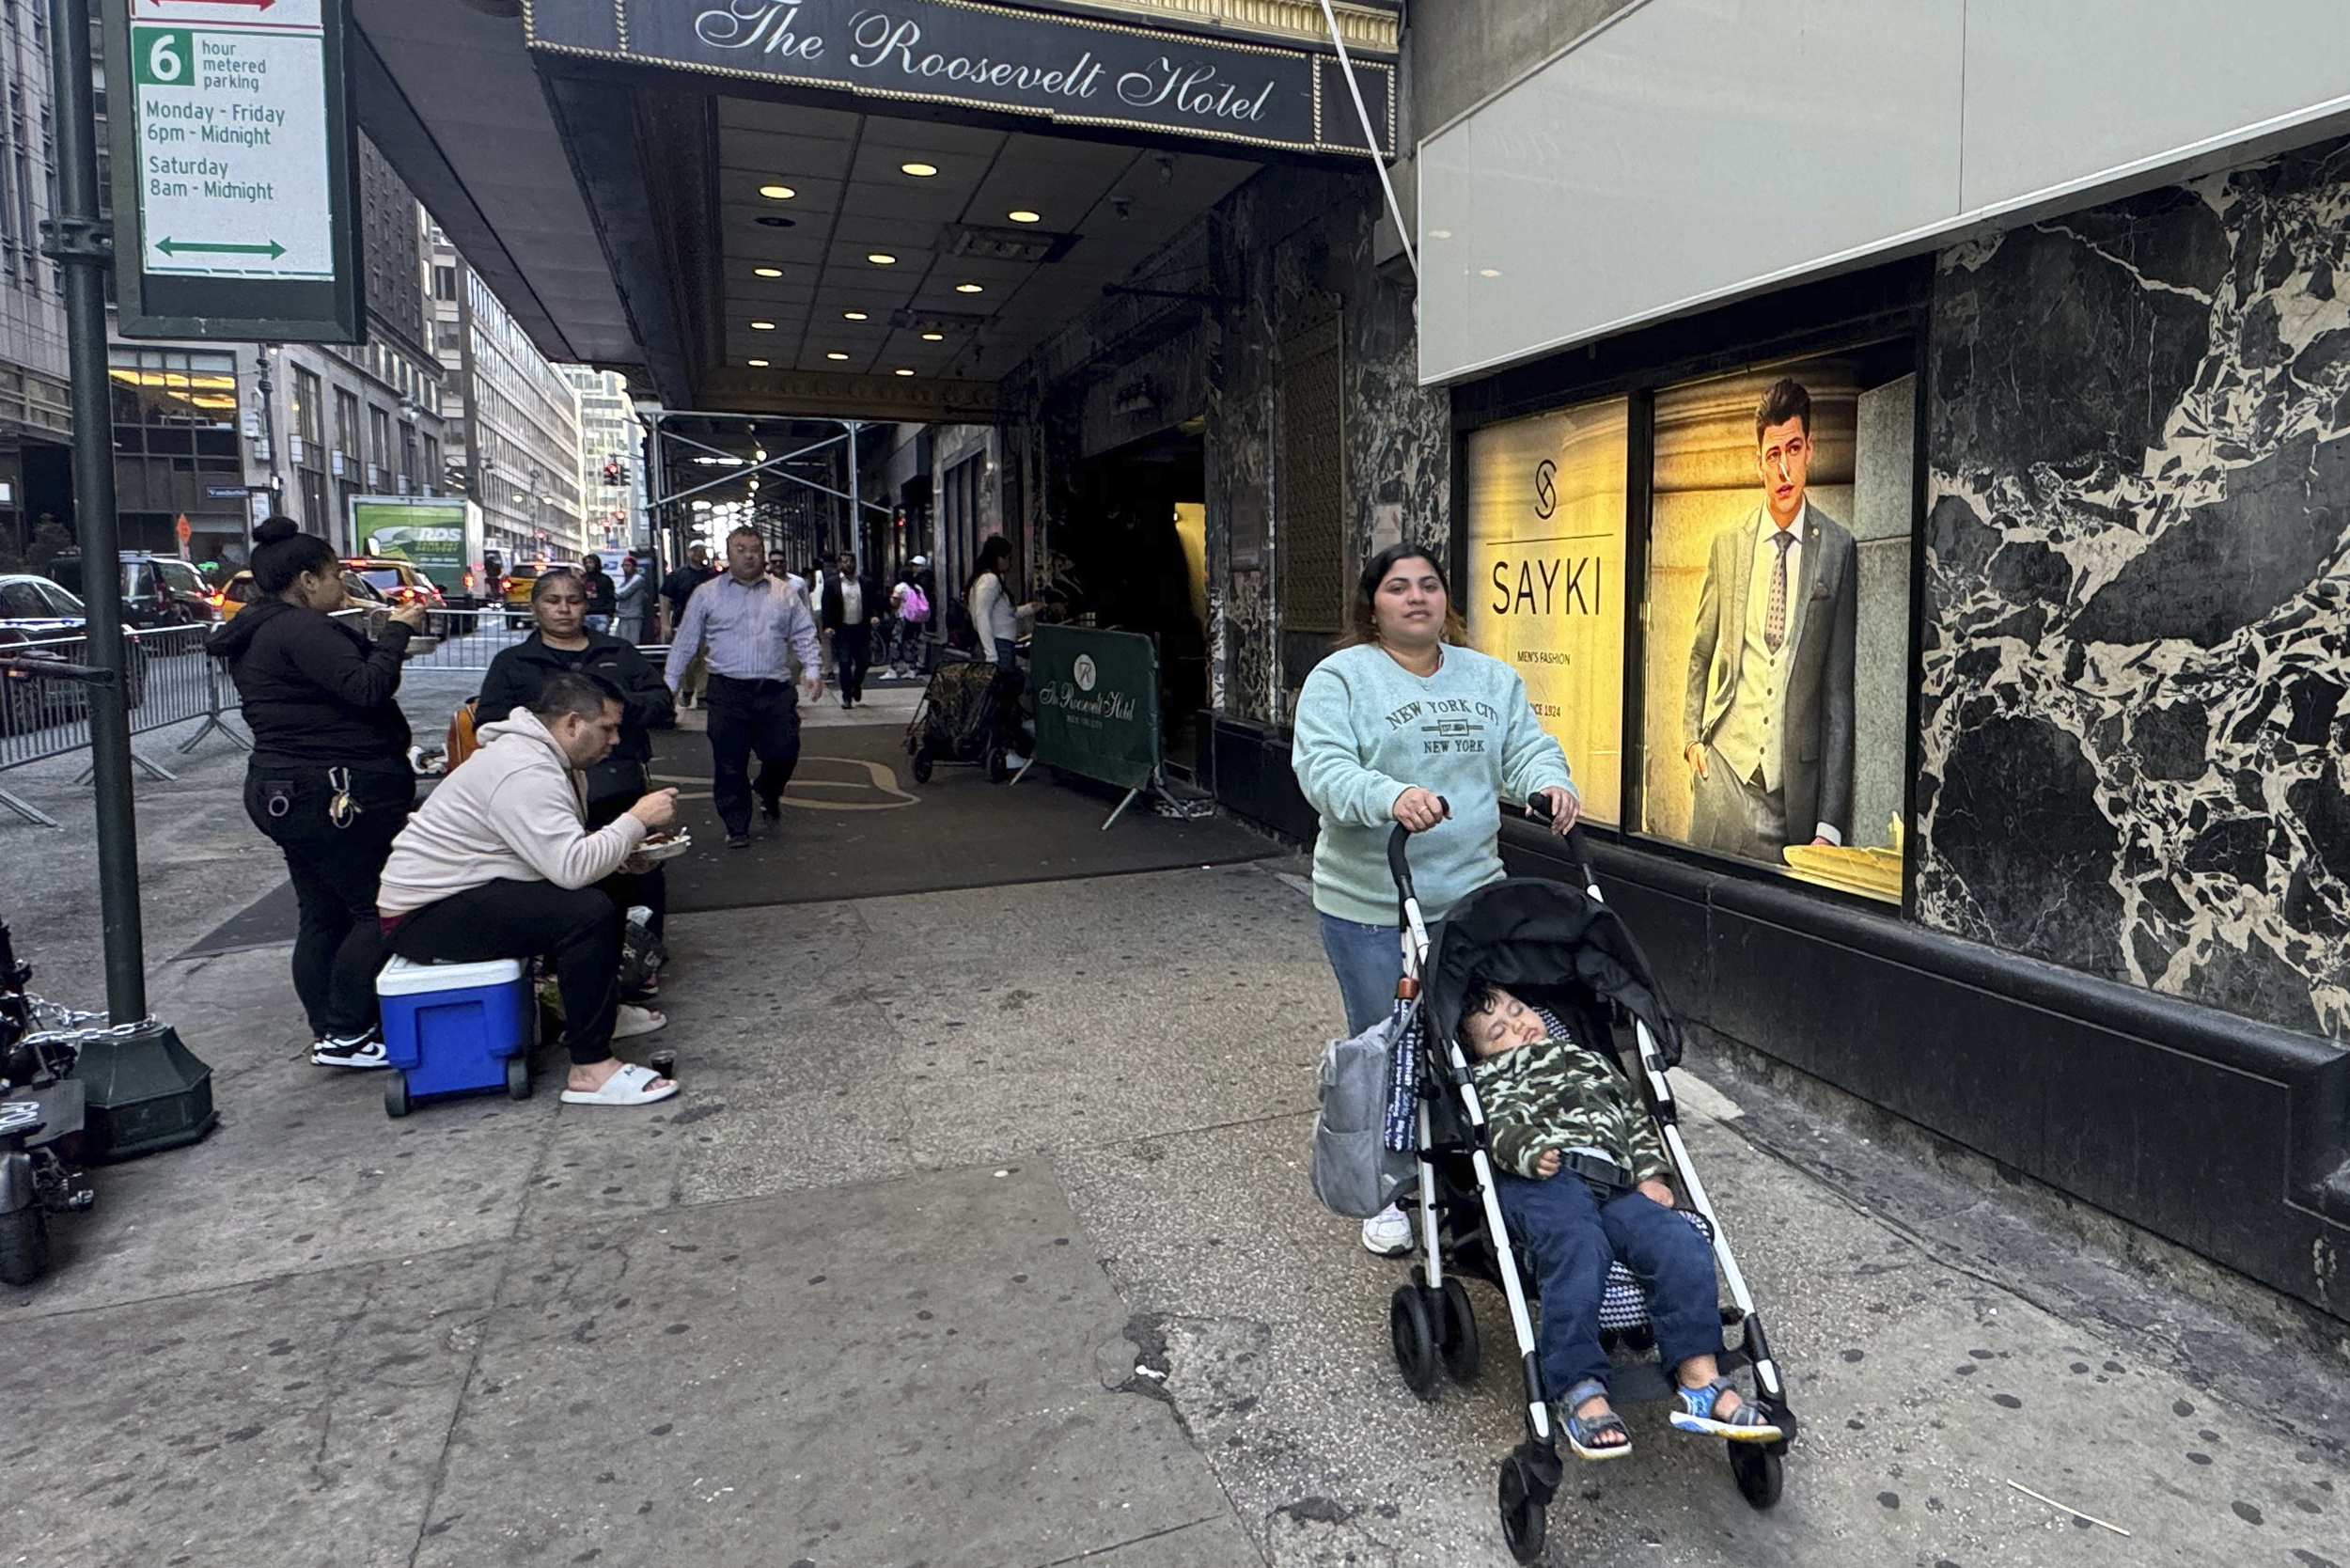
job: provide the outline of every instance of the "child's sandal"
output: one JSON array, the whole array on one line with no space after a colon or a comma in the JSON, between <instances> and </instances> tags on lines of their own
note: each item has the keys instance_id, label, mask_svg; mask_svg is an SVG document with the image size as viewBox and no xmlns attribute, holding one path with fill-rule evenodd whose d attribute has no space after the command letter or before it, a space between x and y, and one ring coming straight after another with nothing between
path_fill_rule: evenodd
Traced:
<instances>
[{"instance_id":1,"label":"child's sandal","mask_svg":"<svg viewBox=\"0 0 2350 1568\"><path fill-rule=\"evenodd\" d=\"M1737 1407L1724 1416L1715 1414L1722 1393L1736 1391L1729 1379L1717 1377L1704 1386L1679 1388L1676 1407L1669 1416L1670 1424L1679 1431L1721 1437L1740 1443L1769 1443L1780 1440L1782 1430L1763 1417L1754 1403L1741 1395Z\"/></svg>"},{"instance_id":2,"label":"child's sandal","mask_svg":"<svg viewBox=\"0 0 2350 1568\"><path fill-rule=\"evenodd\" d=\"M1574 1414L1577 1408L1594 1398L1606 1396L1606 1386L1595 1379L1588 1379L1572 1387L1559 1405L1571 1451L1584 1461L1600 1462L1625 1457L1631 1450L1631 1436L1628 1427L1614 1410L1587 1419ZM1609 1433L1620 1434L1622 1441L1602 1445L1596 1440Z\"/></svg>"}]
</instances>

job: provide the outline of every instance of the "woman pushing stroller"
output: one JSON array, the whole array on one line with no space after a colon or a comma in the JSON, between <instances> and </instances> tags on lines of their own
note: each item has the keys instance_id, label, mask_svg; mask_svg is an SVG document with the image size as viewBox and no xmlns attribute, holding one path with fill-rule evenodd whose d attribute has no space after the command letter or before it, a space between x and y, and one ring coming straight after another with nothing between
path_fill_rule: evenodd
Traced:
<instances>
[{"instance_id":1,"label":"woman pushing stroller","mask_svg":"<svg viewBox=\"0 0 2350 1568\"><path fill-rule=\"evenodd\" d=\"M1672 1164L1653 1124L1620 1072L1505 989L1475 980L1463 1007L1459 1042L1468 1056L1487 1120L1497 1199L1511 1229L1534 1262L1543 1303L1539 1344L1543 1386L1558 1391L1570 1448L1585 1461L1615 1460L1630 1452L1630 1432L1607 1400L1610 1361L1600 1338L1600 1309L1609 1263L1622 1261L1641 1282L1662 1365L1674 1372L1679 1393L1669 1420L1679 1430L1741 1442L1774 1443L1784 1435L1721 1377L1717 1357L1723 1347L1712 1249L1702 1233L1673 1213Z\"/></svg>"},{"instance_id":2,"label":"woman pushing stroller","mask_svg":"<svg viewBox=\"0 0 2350 1568\"><path fill-rule=\"evenodd\" d=\"M1323 943L1341 995L1350 1036L1387 1016L1402 967L1401 931L1385 853L1388 835L1398 823L1417 835L1413 851L1424 913L1440 919L1459 898L1505 876L1497 847L1500 797L1545 800L1554 832L1564 835L1576 820L1578 804L1563 752L1532 713L1522 677L1501 661L1467 649L1438 561L1428 546L1399 542L1372 558L1357 582L1342 646L1312 670L1300 692L1292 762L1301 791L1321 815L1311 882ZM1399 1255L1412 1244L1409 1221L1392 1207L1362 1223L1362 1246L1380 1255Z\"/></svg>"}]
</instances>

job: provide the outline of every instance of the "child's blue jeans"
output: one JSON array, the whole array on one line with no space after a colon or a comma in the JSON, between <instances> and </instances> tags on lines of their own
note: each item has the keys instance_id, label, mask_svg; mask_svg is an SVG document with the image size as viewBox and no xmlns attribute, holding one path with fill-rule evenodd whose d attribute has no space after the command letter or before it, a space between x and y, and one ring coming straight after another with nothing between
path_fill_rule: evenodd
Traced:
<instances>
[{"instance_id":1,"label":"child's blue jeans","mask_svg":"<svg viewBox=\"0 0 2350 1568\"><path fill-rule=\"evenodd\" d=\"M1717 1353L1722 1349L1718 1299L1710 1247L1700 1231L1672 1211L1635 1190L1600 1204L1589 1185L1569 1172L1537 1181L1496 1169L1496 1192L1513 1240L1539 1283L1541 1306L1538 1351L1545 1396L1556 1400L1584 1378L1608 1379L1609 1362L1599 1340L1598 1316L1609 1262L1621 1259L1645 1290L1662 1363L1668 1372L1692 1356Z\"/></svg>"}]
</instances>

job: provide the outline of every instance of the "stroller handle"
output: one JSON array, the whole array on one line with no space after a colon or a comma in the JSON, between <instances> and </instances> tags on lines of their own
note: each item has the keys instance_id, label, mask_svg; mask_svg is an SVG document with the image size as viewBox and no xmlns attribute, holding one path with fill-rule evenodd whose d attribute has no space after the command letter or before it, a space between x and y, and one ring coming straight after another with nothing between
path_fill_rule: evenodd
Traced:
<instances>
[{"instance_id":1,"label":"stroller handle","mask_svg":"<svg viewBox=\"0 0 2350 1568\"><path fill-rule=\"evenodd\" d=\"M1390 835L1387 847L1387 859L1394 883L1401 897L1404 899L1416 898L1408 857L1408 843L1413 831L1398 822ZM1450 814L1449 801L1439 795L1438 802L1448 819Z\"/></svg>"},{"instance_id":2,"label":"stroller handle","mask_svg":"<svg viewBox=\"0 0 2350 1568\"><path fill-rule=\"evenodd\" d=\"M1564 836L1566 852L1571 861L1589 882L1590 878L1590 862L1584 827L1579 819ZM1536 795L1526 801L1525 809L1530 817L1547 826L1553 816L1547 796Z\"/></svg>"}]
</instances>

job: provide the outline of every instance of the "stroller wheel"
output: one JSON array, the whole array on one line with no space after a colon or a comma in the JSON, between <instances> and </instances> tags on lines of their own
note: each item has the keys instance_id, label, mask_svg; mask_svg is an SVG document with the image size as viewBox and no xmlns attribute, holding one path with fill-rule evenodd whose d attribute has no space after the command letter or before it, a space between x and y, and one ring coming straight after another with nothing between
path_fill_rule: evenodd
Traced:
<instances>
[{"instance_id":1,"label":"stroller wheel","mask_svg":"<svg viewBox=\"0 0 2350 1568\"><path fill-rule=\"evenodd\" d=\"M1769 1509L1780 1498L1783 1482L1782 1461L1779 1454L1768 1447L1732 1442L1728 1444L1730 1466L1738 1488L1749 1503L1758 1510Z\"/></svg>"},{"instance_id":2,"label":"stroller wheel","mask_svg":"<svg viewBox=\"0 0 2350 1568\"><path fill-rule=\"evenodd\" d=\"M1465 1288L1457 1278L1448 1276L1434 1298L1439 1314L1438 1348L1444 1370L1454 1382L1465 1384L1474 1381L1479 1369L1480 1347L1474 1313Z\"/></svg>"},{"instance_id":3,"label":"stroller wheel","mask_svg":"<svg viewBox=\"0 0 2350 1568\"><path fill-rule=\"evenodd\" d=\"M933 769L933 760L930 748L926 745L916 750L911 760L912 777L916 784L927 784L931 779Z\"/></svg>"},{"instance_id":4,"label":"stroller wheel","mask_svg":"<svg viewBox=\"0 0 2350 1568\"><path fill-rule=\"evenodd\" d=\"M991 783L1004 783L1010 776L1011 772L1004 748L999 745L990 745L985 755L985 766L987 777Z\"/></svg>"},{"instance_id":5,"label":"stroller wheel","mask_svg":"<svg viewBox=\"0 0 2350 1568\"><path fill-rule=\"evenodd\" d=\"M1391 1297L1390 1315L1391 1342L1398 1365L1408 1388L1425 1399L1434 1387L1440 1366L1429 1292L1424 1286L1406 1284L1398 1287Z\"/></svg>"},{"instance_id":6,"label":"stroller wheel","mask_svg":"<svg viewBox=\"0 0 2350 1568\"><path fill-rule=\"evenodd\" d=\"M1516 1561L1528 1564L1542 1558L1546 1536L1546 1502L1528 1473L1524 1461L1514 1452L1502 1463L1497 1488L1498 1512L1506 1544Z\"/></svg>"}]
</instances>

